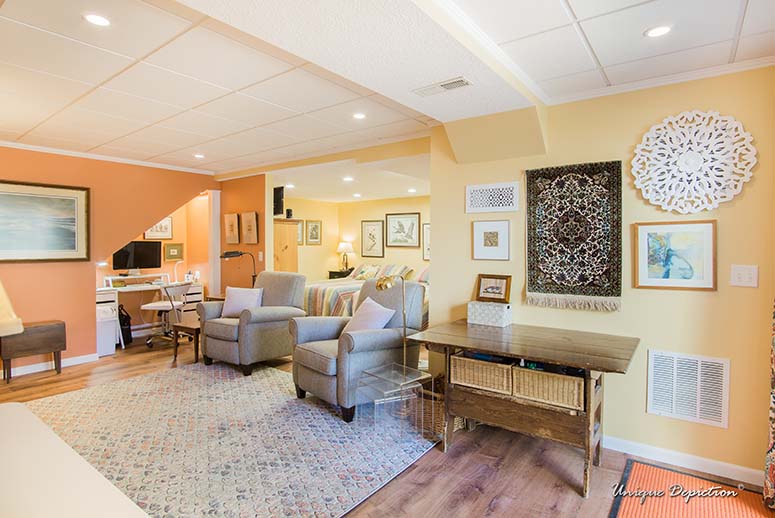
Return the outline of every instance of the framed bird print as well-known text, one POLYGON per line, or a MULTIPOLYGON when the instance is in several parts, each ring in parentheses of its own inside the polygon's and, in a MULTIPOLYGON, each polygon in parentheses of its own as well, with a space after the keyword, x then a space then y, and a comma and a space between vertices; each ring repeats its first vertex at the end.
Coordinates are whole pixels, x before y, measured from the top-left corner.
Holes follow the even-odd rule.
POLYGON ((386 227, 387 231, 386 242, 386 247, 412 247, 416 248, 420 247, 420 240, 421 218, 420 213, 399 213, 395 214, 386 214, 386 227))

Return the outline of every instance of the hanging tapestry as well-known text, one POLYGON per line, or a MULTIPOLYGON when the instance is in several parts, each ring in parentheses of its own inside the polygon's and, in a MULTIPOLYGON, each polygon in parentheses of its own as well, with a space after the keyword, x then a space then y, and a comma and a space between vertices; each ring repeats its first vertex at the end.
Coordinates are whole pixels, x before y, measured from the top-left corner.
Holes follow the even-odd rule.
POLYGON ((621 284, 621 161, 595 163, 571 165, 526 171, 527 183, 527 303, 540 306, 605 311, 620 310, 621 284))
POLYGON ((773 312, 773 319, 772 336, 770 352, 771 384, 770 400, 769 421, 768 431, 769 435, 769 444, 765 459, 765 473, 763 490, 764 502, 770 509, 775 509, 775 309, 773 312))

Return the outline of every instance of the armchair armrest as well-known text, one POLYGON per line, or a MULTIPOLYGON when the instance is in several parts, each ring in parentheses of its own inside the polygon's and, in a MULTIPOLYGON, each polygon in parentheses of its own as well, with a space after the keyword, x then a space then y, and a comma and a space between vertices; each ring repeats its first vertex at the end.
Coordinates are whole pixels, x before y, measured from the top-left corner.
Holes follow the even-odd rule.
POLYGON ((343 329, 349 321, 351 317, 331 317, 313 316, 315 317, 293 318, 288 325, 296 345, 316 341, 338 339, 343 329))
POLYGON ((208 302, 201 302, 197 304, 197 313, 202 323, 203 322, 220 317, 222 312, 223 304, 225 304, 221 301, 210 301, 208 302))
MULTIPOLYGON (((403 329, 399 328, 390 328, 386 329, 366 330, 347 332, 342 334, 339 340, 339 347, 340 355, 342 352, 353 353, 357 353, 403 347, 402 346, 403 329)), ((407 328, 407 337, 418 331, 407 328)))
POLYGON ((240 316, 240 325, 249 324, 256 324, 270 322, 275 322, 289 320, 295 317, 302 317, 306 315, 304 311, 296 307, 284 306, 266 306, 250 309, 243 310, 240 316))

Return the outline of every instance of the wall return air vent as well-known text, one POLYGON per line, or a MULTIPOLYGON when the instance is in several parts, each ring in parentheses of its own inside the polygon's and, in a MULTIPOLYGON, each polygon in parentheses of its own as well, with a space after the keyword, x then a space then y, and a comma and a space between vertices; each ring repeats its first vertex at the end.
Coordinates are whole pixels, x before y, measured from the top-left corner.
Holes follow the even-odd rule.
POLYGON ((412 90, 412 92, 421 97, 426 97, 439 94, 448 91, 471 85, 470 81, 461 76, 423 87, 412 90))
POLYGON ((681 419, 726 428, 728 424, 729 377, 729 359, 687 355, 678 353, 650 350, 648 370, 648 396, 647 411, 653 414, 681 419))

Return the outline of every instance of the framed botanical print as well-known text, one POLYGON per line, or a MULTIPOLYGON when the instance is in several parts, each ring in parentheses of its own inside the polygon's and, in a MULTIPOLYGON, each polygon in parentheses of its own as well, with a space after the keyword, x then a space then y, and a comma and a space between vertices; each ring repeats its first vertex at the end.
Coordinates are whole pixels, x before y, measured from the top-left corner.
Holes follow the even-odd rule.
POLYGON ((430 261, 430 223, 425 223, 422 225, 423 233, 423 239, 422 237, 423 245, 423 260, 430 261))
POLYGON ((642 223, 634 223, 635 264, 634 288, 698 290, 716 291, 717 270, 716 261, 716 220, 702 220, 700 221, 685 221, 642 223))
POLYGON ((10 182, 0 181, 0 262, 53 261, 88 261, 90 257, 89 196, 90 192, 89 188, 54 185, 10 182))
POLYGON ((507 220, 500 220, 496 221, 474 221, 472 224, 472 254, 474 260, 501 260, 506 261, 510 259, 510 222, 507 220))
POLYGON ((511 275, 501 275, 479 274, 477 282, 477 301, 487 302, 510 303, 511 275))
POLYGON ((363 220, 361 223, 361 257, 367 257, 384 258, 384 220, 363 220))
POLYGON ((241 222, 242 243, 249 244, 256 244, 259 242, 258 225, 258 216, 256 212, 246 212, 240 214, 241 222))
POLYGON ((306 245, 322 245, 322 220, 306 220, 306 245))
POLYGON ((159 222, 147 230, 144 234, 144 239, 148 240, 173 239, 173 222, 172 217, 169 216, 164 218, 159 222))
POLYGON ((239 219, 238 214, 234 213, 229 214, 224 214, 224 230, 225 242, 228 244, 239 244, 240 240, 239 225, 239 219))
POLYGON ((386 224, 387 230, 386 247, 412 247, 416 248, 420 247, 420 227, 421 229, 420 213, 399 213, 395 214, 386 214, 386 224))
POLYGON ((183 243, 164 243, 164 257, 165 261, 176 261, 183 260, 183 243))

